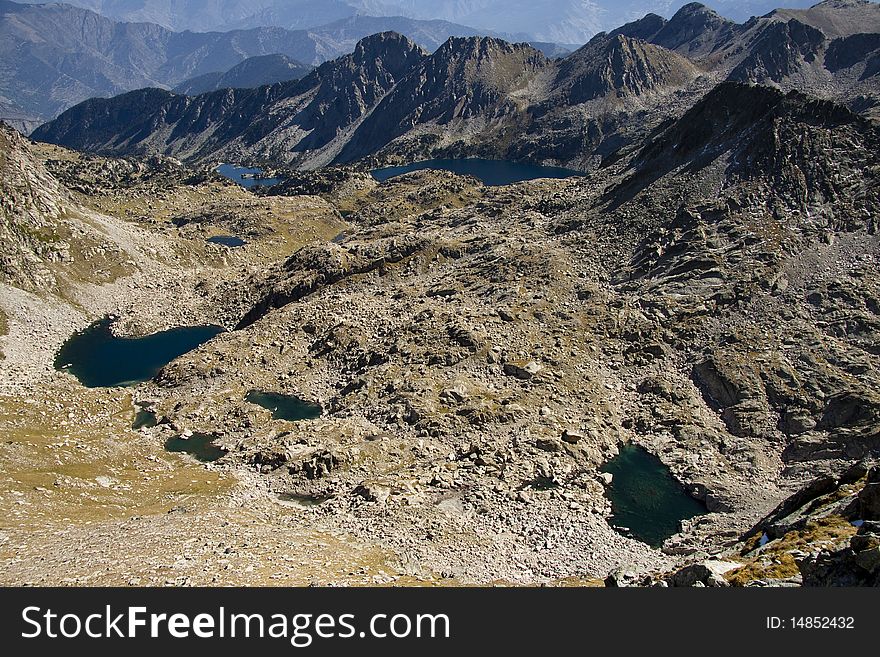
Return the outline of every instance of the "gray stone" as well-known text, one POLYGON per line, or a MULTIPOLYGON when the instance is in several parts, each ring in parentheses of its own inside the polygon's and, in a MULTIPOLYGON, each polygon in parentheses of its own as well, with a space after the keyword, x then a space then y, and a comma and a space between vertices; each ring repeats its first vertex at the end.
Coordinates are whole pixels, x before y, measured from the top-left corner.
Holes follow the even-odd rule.
POLYGON ((874 548, 854 553, 854 560, 857 565, 872 574, 880 568, 880 547, 874 547, 874 548))
POLYGON ((689 565, 674 573, 669 580, 671 585, 677 587, 706 586, 728 586, 724 578, 725 574, 742 566, 742 564, 736 562, 717 560, 707 560, 702 562, 689 565))
POLYGON ((504 364, 504 373, 510 376, 523 380, 529 380, 543 369, 542 366, 533 360, 528 361, 510 362, 504 364))
POLYGON ((567 429, 563 431, 562 440, 568 443, 572 444, 576 444, 585 438, 584 434, 572 429, 567 429))

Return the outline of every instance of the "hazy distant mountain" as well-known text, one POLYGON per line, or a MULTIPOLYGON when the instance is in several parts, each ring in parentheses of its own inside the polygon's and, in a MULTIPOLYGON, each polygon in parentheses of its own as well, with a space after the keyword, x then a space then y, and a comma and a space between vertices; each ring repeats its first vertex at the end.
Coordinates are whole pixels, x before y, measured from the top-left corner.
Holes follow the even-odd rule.
MULTIPOLYGON (((359 14, 377 16, 400 16, 428 20, 440 19, 469 26, 492 34, 505 33, 520 40, 583 44, 599 31, 608 31, 651 12, 670 18, 685 2, 681 0, 67 0, 72 4, 88 8, 118 20, 154 22, 175 30, 223 30, 270 26, 292 29, 307 29, 359 14)), ((816 0, 707 0, 706 4, 728 18, 741 22, 753 15, 760 16, 782 5, 793 8, 810 7, 816 0)))
MULTIPOLYGON (((357 41, 367 35, 392 29, 411 37, 423 47, 434 49, 451 36, 469 36, 479 34, 476 30, 442 21, 421 21, 404 18, 352 17, 317 29, 292 31, 274 27, 208 33, 174 32, 153 23, 118 23, 90 11, 63 4, 29 5, 0 0, 0 115, 21 127, 21 121, 45 120, 87 98, 113 95, 141 87, 169 88, 196 77, 211 74, 219 84, 218 74, 227 71, 249 57, 280 54, 306 65, 314 65, 352 51, 357 41)), ((257 71, 250 79, 254 86, 274 79, 270 73, 261 78, 257 71)), ((235 80, 235 85, 249 84, 247 77, 235 80)), ((154 3, 126 3, 133 6, 154 3)))
POLYGON ((312 67, 299 63, 279 53, 248 58, 228 71, 209 73, 183 82, 174 88, 174 92, 189 95, 195 95, 225 88, 251 88, 299 79, 308 73, 312 67))
MULTIPOLYGON (((175 31, 191 30, 196 31, 226 30, 262 26, 273 26, 291 29, 303 29, 321 25, 354 15, 356 11, 349 3, 342 0, 68 0, 69 4, 88 9, 115 20, 127 22, 149 22, 158 24, 175 31)), ((43 4, 43 0, 23 0, 31 4, 43 4)))

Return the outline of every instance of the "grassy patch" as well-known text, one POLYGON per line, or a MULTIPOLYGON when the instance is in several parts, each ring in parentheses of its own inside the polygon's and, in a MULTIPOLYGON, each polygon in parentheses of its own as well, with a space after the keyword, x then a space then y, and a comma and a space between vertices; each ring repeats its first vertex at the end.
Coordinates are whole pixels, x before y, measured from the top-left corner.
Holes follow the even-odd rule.
POLYGON ((809 522, 803 529, 789 532, 780 539, 770 542, 761 553, 746 563, 743 567, 728 573, 725 577, 733 586, 744 586, 752 581, 762 579, 781 579, 798 575, 800 571, 790 552, 797 550, 807 550, 818 545, 825 544, 829 547, 839 544, 854 535, 857 530, 849 521, 839 515, 832 515, 809 522))
POLYGON ((0 398, 0 430, 5 435, 0 450, 0 476, 4 481, 4 495, 0 497, 0 510, 6 527, 35 528, 53 520, 74 523, 100 521, 140 514, 164 513, 178 504, 213 499, 229 491, 231 482, 221 474, 208 470, 196 463, 164 451, 160 441, 151 441, 130 429, 135 410, 128 395, 117 391, 80 389, 73 387, 45 398, 41 395, 24 398, 0 398))

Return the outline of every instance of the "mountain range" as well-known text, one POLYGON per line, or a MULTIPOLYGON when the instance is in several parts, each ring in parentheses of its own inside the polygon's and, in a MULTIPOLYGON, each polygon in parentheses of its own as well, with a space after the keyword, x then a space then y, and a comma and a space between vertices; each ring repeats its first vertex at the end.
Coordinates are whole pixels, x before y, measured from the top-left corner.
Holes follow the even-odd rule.
MULTIPOLYGON (((441 19, 494 33, 505 32, 519 39, 582 44, 601 31, 605 31, 650 12, 670 16, 686 3, 681 0, 545 0, 539 3, 528 0, 186 0, 72 0, 70 4, 89 9, 115 20, 156 23, 173 30, 213 31, 272 26, 293 29, 308 29, 353 16, 401 16, 416 19, 441 19)), ((712 0, 706 3, 725 17, 742 22, 753 16, 761 16, 775 8, 777 0, 712 0)), ((813 3, 809 0, 788 0, 789 7, 806 7, 813 3)))
POLYGON ((226 88, 251 88, 299 79, 308 73, 313 68, 279 54, 250 57, 225 72, 217 72, 207 73, 185 81, 174 87, 173 92, 186 95, 195 95, 226 88))
POLYGON ((190 161, 243 160, 310 168, 375 156, 384 161, 434 156, 483 156, 548 162, 589 170, 645 138, 655 127, 679 116, 716 84, 725 80, 768 85, 834 100, 868 116, 877 116, 880 105, 880 5, 856 0, 830 0, 809 10, 779 10, 739 25, 696 3, 686 5, 669 20, 650 14, 609 33, 602 33, 564 59, 550 59, 530 46, 488 37, 451 38, 432 54, 397 33, 377 34, 360 41, 352 54, 324 64, 303 79, 249 90, 222 90, 193 98, 149 88, 110 99, 94 99, 80 104, 34 132, 35 138, 79 149, 112 154, 162 153, 190 161))
MULTIPOLYGON (((277 27, 259 27, 223 32, 175 32, 156 24, 117 22, 90 11, 64 4, 30 5, 0 0, 0 117, 21 127, 32 127, 87 98, 112 95, 147 86, 171 88, 195 77, 226 72, 251 56, 282 55, 302 65, 311 66, 350 52, 359 39, 377 32, 392 30, 408 35, 425 48, 434 49, 451 36, 474 36, 482 33, 477 30, 439 20, 423 21, 404 18, 349 17, 316 29, 292 31, 277 27)), ((271 73, 267 78, 248 78, 248 84, 271 82, 275 79, 271 73)))

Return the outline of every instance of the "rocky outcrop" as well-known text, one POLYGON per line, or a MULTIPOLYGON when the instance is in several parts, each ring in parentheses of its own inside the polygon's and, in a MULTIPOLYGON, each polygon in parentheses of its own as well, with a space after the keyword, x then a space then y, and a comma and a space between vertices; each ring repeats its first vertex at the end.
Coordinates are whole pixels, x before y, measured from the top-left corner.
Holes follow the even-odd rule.
POLYGON ((402 261, 427 248, 430 243, 422 238, 406 237, 398 239, 394 238, 366 245, 354 245, 347 248, 331 243, 304 247, 295 253, 282 264, 277 275, 260 284, 268 291, 256 293, 260 300, 245 315, 238 324, 239 329, 246 327, 259 319, 272 309, 281 307, 299 300, 315 292, 323 286, 336 284, 348 277, 365 274, 402 261))
POLYGON ((725 574, 742 566, 737 562, 717 560, 708 560, 703 562, 690 565, 672 574, 667 581, 672 587, 693 587, 697 586, 710 587, 727 587, 731 585, 724 577, 725 574))
POLYGON ((800 565, 803 574, 805 586, 880 586, 880 467, 875 466, 867 473, 863 486, 853 502, 847 510, 858 526, 858 530, 848 543, 838 549, 826 548, 809 555, 800 565))
POLYGON ((730 74, 728 79, 740 81, 759 83, 780 83, 806 67, 815 63, 826 41, 825 35, 819 30, 792 19, 786 23, 774 23, 763 31, 752 48, 749 56, 736 66, 730 74))
POLYGON ((10 127, 0 122, 0 278, 5 283, 30 291, 61 293, 73 282, 105 282, 128 270, 124 251, 88 222, 86 214, 69 193, 32 153, 26 139, 10 127))

